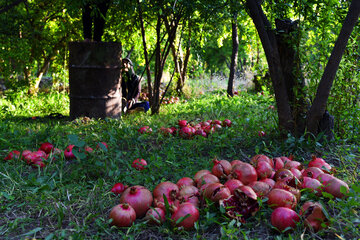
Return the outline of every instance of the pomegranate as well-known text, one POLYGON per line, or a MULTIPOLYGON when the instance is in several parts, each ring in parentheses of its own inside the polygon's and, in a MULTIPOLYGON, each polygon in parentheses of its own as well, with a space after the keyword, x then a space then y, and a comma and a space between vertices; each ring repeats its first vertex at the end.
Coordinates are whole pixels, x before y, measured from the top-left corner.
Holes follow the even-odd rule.
POLYGON ((239 164, 243 164, 244 162, 240 160, 234 160, 232 161, 231 162, 231 166, 233 167, 235 165, 239 164))
POLYGON ((207 133, 202 129, 197 129, 194 134, 200 136, 201 136, 206 138, 207 137, 207 133))
POLYGON ((303 180, 302 187, 303 189, 308 188, 306 189, 311 189, 312 192, 316 192, 314 193, 318 196, 322 196, 321 195, 322 184, 316 179, 307 177, 304 177, 303 180))
POLYGON ((243 184, 240 180, 234 179, 228 179, 230 180, 226 181, 224 185, 230 190, 231 195, 235 194, 234 193, 234 190, 241 186, 243 186, 243 184))
POLYGON ((162 127, 161 126, 160 131, 164 136, 169 136, 173 134, 173 129, 169 128, 162 127))
POLYGON ((114 225, 118 227, 128 227, 132 225, 132 224, 136 219, 136 213, 134 209, 129 204, 125 203, 121 204, 120 204, 113 207, 110 213, 109 218, 112 219, 111 225, 114 225))
POLYGON ((187 120, 180 120, 179 119, 178 124, 180 128, 185 127, 186 127, 188 123, 187 124, 187 120))
POLYGON ((261 179, 267 178, 271 177, 272 173, 272 168, 270 164, 267 162, 265 161, 261 161, 257 163, 256 172, 257 172, 257 176, 261 179))
POLYGON ((88 154, 89 154, 93 152, 93 148, 89 147, 90 146, 85 146, 84 149, 85 153, 88 154))
POLYGON ((320 168, 316 167, 310 167, 306 169, 305 169, 302 174, 302 177, 307 177, 314 178, 316 179, 320 174, 324 173, 320 168))
POLYGON ((147 212, 145 218, 146 221, 147 219, 149 224, 161 225, 165 220, 165 211, 161 208, 150 208, 147 212))
POLYGON ((308 167, 317 167, 324 171, 324 172, 329 173, 333 170, 331 166, 324 160, 321 158, 317 158, 314 154, 312 157, 312 160, 309 162, 308 167))
POLYGON ((150 207, 153 201, 153 197, 150 191, 144 187, 139 185, 138 185, 127 188, 124 192, 123 192, 120 198, 120 203, 127 203, 131 205, 134 209, 136 213, 136 217, 139 218, 143 217, 146 213, 150 207))
POLYGON ((193 131, 191 127, 182 127, 179 131, 180 138, 181 137, 186 139, 190 139, 193 135, 193 131))
POLYGON ((195 184, 194 180, 188 177, 184 177, 180 179, 179 179, 176 184, 177 184, 179 188, 183 187, 184 186, 194 186, 195 184))
POLYGON ((159 206, 161 206, 164 202, 164 194, 169 203, 169 205, 174 205, 179 192, 179 188, 176 184, 169 181, 159 183, 154 189, 153 192, 154 199, 155 197, 157 201, 160 205, 156 205, 159 206))
POLYGON ((289 183, 288 180, 284 179, 285 180, 280 180, 277 182, 275 184, 273 188, 275 189, 276 188, 285 190, 293 194, 296 198, 299 203, 301 197, 301 193, 297 186, 291 184, 292 182, 289 183))
POLYGON ((323 228, 323 226, 324 226, 328 225, 328 220, 324 214, 324 210, 321 204, 317 202, 308 201, 303 204, 303 205, 300 210, 300 215, 304 218, 305 222, 305 225, 312 230, 312 231, 317 232, 323 228))
POLYGON ((40 160, 33 162, 32 165, 33 168, 44 168, 46 166, 44 162, 41 160, 40 160))
POLYGON ((290 192, 283 189, 282 189, 275 188, 271 190, 268 195, 268 200, 267 202, 270 207, 274 209, 280 207, 284 207, 293 209, 296 207, 297 201, 295 195, 290 192))
POLYGON ((234 195, 232 195, 228 198, 220 201, 219 203, 221 207, 225 209, 226 215, 230 217, 238 220, 244 223, 246 219, 256 214, 259 209, 259 205, 257 201, 257 196, 253 189, 248 186, 241 186, 235 190, 234 195))
POLYGON ((294 178, 294 176, 292 172, 288 169, 283 169, 285 168, 281 169, 280 169, 275 172, 274 178, 273 178, 275 182, 276 182, 283 179, 287 179, 291 178, 290 179, 294 178))
POLYGON ((190 186, 183 186, 180 190, 178 194, 178 197, 182 197, 195 195, 199 195, 199 189, 196 187, 192 185, 190 186))
POLYGON ((196 183, 198 188, 200 188, 203 184, 210 183, 215 183, 220 182, 218 178, 218 177, 214 176, 216 175, 210 174, 206 174, 202 176, 201 176, 199 180, 196 183))
POLYGON ((147 164, 146 160, 138 158, 133 161, 131 166, 135 169, 139 171, 140 171, 144 170, 147 165, 147 164))
POLYGON ((231 120, 227 119, 225 119, 224 121, 223 119, 222 126, 225 127, 231 127, 232 123, 231 120))
POLYGON ((254 156, 253 156, 250 161, 251 164, 255 167, 257 166, 259 162, 264 161, 270 164, 271 167, 275 166, 274 165, 273 161, 267 156, 262 154, 258 154, 254 156))
POLYGON ((117 195, 121 194, 121 193, 128 187, 122 184, 124 183, 115 183, 111 190, 111 192, 112 192, 117 195))
POLYGON ((282 157, 277 157, 273 159, 274 165, 274 170, 276 171, 280 169, 284 168, 284 163, 282 159, 280 158, 282 157))
POLYGON ((283 231, 287 228, 295 228, 297 223, 301 220, 297 213, 293 210, 288 208, 282 207, 278 207, 272 212, 271 217, 271 224, 280 231, 282 232, 283 231))
POLYGON ((328 183, 332 180, 336 178, 337 177, 335 177, 332 175, 325 173, 318 175, 318 177, 316 179, 320 181, 324 186, 328 185, 328 183))
POLYGON ((10 151, 6 157, 4 158, 5 162, 6 160, 19 159, 20 155, 20 152, 16 150, 12 150, 14 151, 10 151))
POLYGON ((263 179, 259 180, 259 181, 267 183, 271 188, 273 188, 275 184, 275 181, 273 179, 269 178, 267 178, 263 179))
POLYGON ((265 137, 266 136, 266 132, 261 130, 262 131, 258 131, 258 136, 261 137, 265 137))
POLYGON ((226 177, 231 173, 232 167, 229 161, 225 160, 220 160, 214 159, 213 161, 214 165, 212 169, 212 174, 218 177, 218 178, 222 178, 226 177))
POLYGON ((33 153, 29 150, 24 150, 21 155, 22 155, 22 159, 24 159, 27 155, 33 153))
POLYGON ((192 229, 194 226, 195 222, 197 222, 199 218, 199 211, 193 204, 189 203, 182 203, 171 217, 173 224, 177 226, 178 227, 186 229, 184 230, 192 229))
POLYGON ((296 178, 301 179, 302 178, 302 174, 300 170, 296 168, 291 168, 290 170, 296 178))
POLYGON ((262 198, 266 196, 270 191, 272 187, 268 184, 264 182, 259 181, 255 181, 251 183, 248 186, 252 188, 258 197, 262 198))
POLYGON ((290 169, 295 168, 299 170, 302 170, 303 167, 301 163, 297 161, 289 161, 285 163, 284 168, 286 169, 290 169))
POLYGON ((349 191, 349 187, 348 184, 343 181, 339 179, 334 177, 334 179, 330 180, 324 188, 324 191, 331 194, 332 195, 337 198, 342 198, 346 197, 346 193, 350 192, 349 191))
POLYGON ((247 163, 242 164, 233 166, 231 175, 232 175, 233 178, 236 179, 240 180, 242 183, 246 185, 249 184, 249 183, 257 180, 257 173, 255 168, 251 165, 247 163))
POLYGON ((221 200, 223 199, 227 199, 231 194, 229 189, 227 187, 220 183, 212 183, 208 185, 204 192, 204 196, 214 202, 217 203, 221 200))
POLYGON ((43 143, 42 143, 40 147, 40 151, 41 150, 48 154, 52 151, 54 147, 51 143, 47 142, 43 143))
POLYGON ((72 151, 75 145, 69 145, 69 147, 68 145, 64 151, 64 155, 66 159, 74 159, 75 157, 75 156, 72 151))
POLYGON ((140 128, 139 127, 138 131, 140 134, 151 133, 152 133, 152 128, 151 128, 148 126, 144 126, 140 128))

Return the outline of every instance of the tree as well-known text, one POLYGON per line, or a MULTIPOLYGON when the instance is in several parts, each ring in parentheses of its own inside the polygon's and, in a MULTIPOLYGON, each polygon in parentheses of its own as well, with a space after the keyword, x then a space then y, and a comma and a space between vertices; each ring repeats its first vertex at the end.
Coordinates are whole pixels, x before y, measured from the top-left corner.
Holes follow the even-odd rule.
MULTIPOLYGON (((264 49, 268 64, 278 110, 279 125, 280 129, 284 130, 296 135, 296 123, 294 120, 286 87, 284 72, 281 62, 278 45, 276 39, 275 33, 258 0, 246 0, 246 4, 250 15, 254 23, 259 35, 264 49)), ((360 11, 360 1, 356 0, 353 0, 350 5, 348 12, 339 35, 327 64, 319 84, 316 96, 309 111, 307 112, 306 123, 307 130, 315 136, 319 134, 319 123, 325 112, 328 98, 336 73, 338 67, 343 53, 350 35, 359 17, 360 11)))

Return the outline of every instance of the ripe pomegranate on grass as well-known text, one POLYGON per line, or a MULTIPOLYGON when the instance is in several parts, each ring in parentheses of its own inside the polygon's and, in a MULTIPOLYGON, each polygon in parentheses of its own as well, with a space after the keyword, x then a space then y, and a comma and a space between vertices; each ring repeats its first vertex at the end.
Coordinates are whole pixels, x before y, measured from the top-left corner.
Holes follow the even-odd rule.
POLYGON ((234 165, 232 169, 232 173, 231 174, 234 179, 238 179, 239 180, 244 184, 246 185, 250 183, 251 182, 256 181, 258 176, 257 175, 256 169, 251 165, 247 163, 243 163, 243 164, 234 165))
POLYGON ((178 227, 183 228, 186 230, 192 229, 199 218, 199 211, 193 204, 189 203, 182 203, 174 213, 171 217, 172 220, 174 225, 178 227), (179 219, 184 219, 182 220, 179 219))
POLYGON ((253 156, 250 161, 250 165, 251 164, 255 167, 257 167, 258 163, 262 161, 264 161, 270 164, 271 167, 275 166, 274 165, 273 161, 270 158, 263 154, 258 154, 254 156, 253 156))
POLYGON ((138 130, 139 133, 142 134, 148 133, 152 133, 152 128, 151 128, 148 126, 144 126, 139 129, 138 130))
POLYGON ((268 194, 268 200, 267 202, 269 206, 273 209, 280 207, 284 207, 293 209, 295 208, 297 204, 297 200, 294 194, 283 189, 278 189, 273 188, 268 194))
POLYGON ((234 191, 234 195, 231 195, 229 198, 221 200, 219 203, 221 207, 225 209, 225 214, 231 218, 237 219, 242 222, 245 222, 246 219, 256 214, 259 209, 259 205, 257 201, 257 196, 251 187, 247 186, 241 186, 234 191))
POLYGON ((164 209, 165 211, 165 203, 164 194, 170 206, 178 207, 176 206, 180 204, 177 198, 179 192, 179 188, 176 184, 169 181, 159 183, 154 189, 153 192, 154 200, 154 204, 156 207, 160 207, 164 209))
POLYGON ((225 160, 220 160, 214 159, 213 162, 214 164, 212 170, 212 174, 218 177, 219 178, 226 177, 231 173, 232 167, 229 161, 225 160))
POLYGON ((201 175, 200 180, 199 178, 197 182, 196 180, 197 187, 199 188, 203 185, 207 183, 217 183, 221 181, 214 175, 212 174, 206 174, 202 176, 201 175))
POLYGON ((322 229, 326 226, 328 225, 328 220, 324 214, 324 210, 321 204, 317 202, 308 201, 303 204, 303 205, 300 210, 300 214, 304 219, 306 227, 315 232, 317 232, 322 229))
POLYGON ((75 156, 72 151, 74 147, 74 145, 69 145, 69 147, 68 145, 64 151, 64 155, 66 159, 74 159, 75 157, 75 156))
POLYGON ((231 127, 232 123, 231 120, 227 119, 225 119, 224 121, 223 119, 222 126, 225 127, 231 127))
POLYGON ((316 179, 319 175, 324 173, 320 168, 316 167, 310 167, 306 169, 302 172, 302 177, 307 177, 314 178, 316 179))
POLYGON ((46 143, 42 143, 40 147, 40 151, 41 150, 48 154, 52 151, 54 147, 53 144, 52 144, 48 142, 44 142, 46 143))
POLYGON ((179 179, 176 184, 177 184, 179 188, 181 188, 185 186, 194 186, 195 184, 194 180, 188 177, 182 177, 184 178, 179 179))
POLYGON ((6 157, 4 158, 5 162, 6 160, 19 159, 20 155, 20 152, 16 150, 12 150, 14 151, 10 151, 6 157))
POLYGON ((223 184, 227 187, 228 187, 231 193, 232 196, 234 194, 234 190, 244 185, 240 180, 234 179, 230 179, 223 184))
POLYGON ((282 207, 278 207, 272 212, 271 217, 271 224, 280 231, 282 232, 283 231, 287 228, 291 228, 292 229, 296 227, 297 222, 299 222, 300 218, 298 214, 293 210, 288 208, 282 207))
POLYGON ((160 225, 165 221, 165 212, 162 208, 158 208, 156 207, 154 208, 150 208, 147 212, 145 218, 146 221, 147 219, 149 224, 160 225))
POLYGON ((314 154, 312 157, 312 160, 309 162, 308 167, 317 167, 324 171, 324 172, 329 173, 333 170, 331 166, 323 159, 321 158, 317 158, 314 154))
POLYGON ((111 190, 111 192, 112 192, 117 195, 122 194, 120 193, 124 192, 127 187, 128 186, 126 186, 122 183, 115 183, 111 190))
POLYGON ((220 183, 212 183, 208 185, 204 191, 204 197, 216 203, 217 203, 221 200, 229 198, 229 197, 231 194, 230 190, 227 187, 220 183))
POLYGON ((143 186, 138 185, 127 188, 124 192, 123 192, 120 198, 120 203, 127 203, 133 207, 136 213, 136 217, 139 218, 143 217, 146 213, 150 207, 153 201, 153 197, 151 192, 146 188, 143 186))
POLYGON ((147 165, 147 164, 146 160, 138 158, 133 161, 131 166, 137 170, 140 171, 144 170, 147 165))
POLYGON ((119 227, 128 227, 132 225, 132 224, 136 219, 136 213, 134 209, 127 203, 123 203, 113 207, 109 215, 109 218, 112 219, 111 225, 113 225, 119 227))
POLYGON ((335 179, 330 180, 324 188, 324 191, 331 194, 332 195, 337 198, 342 198, 346 197, 346 193, 350 192, 349 191, 349 187, 348 184, 341 180, 335 177, 333 178, 335 179))

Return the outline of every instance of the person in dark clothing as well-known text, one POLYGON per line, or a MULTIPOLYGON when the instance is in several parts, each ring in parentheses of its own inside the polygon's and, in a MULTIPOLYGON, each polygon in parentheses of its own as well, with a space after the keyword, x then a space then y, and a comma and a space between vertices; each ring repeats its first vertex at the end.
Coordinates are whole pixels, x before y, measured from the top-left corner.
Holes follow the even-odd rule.
POLYGON ((122 106, 123 104, 123 111, 125 112, 129 111, 129 113, 133 111, 142 111, 147 112, 149 109, 149 102, 146 101, 142 102, 137 102, 141 92, 141 79, 135 74, 132 61, 128 58, 124 58, 122 61, 122 79, 121 84, 123 101, 122 106))
POLYGON ((100 42, 102 36, 104 32, 105 20, 106 14, 111 2, 111 0, 87 0, 86 3, 83 8, 82 15, 83 29, 83 33, 85 41, 96 41, 100 42), (94 30, 92 34, 92 31, 93 26, 94 24, 94 30))

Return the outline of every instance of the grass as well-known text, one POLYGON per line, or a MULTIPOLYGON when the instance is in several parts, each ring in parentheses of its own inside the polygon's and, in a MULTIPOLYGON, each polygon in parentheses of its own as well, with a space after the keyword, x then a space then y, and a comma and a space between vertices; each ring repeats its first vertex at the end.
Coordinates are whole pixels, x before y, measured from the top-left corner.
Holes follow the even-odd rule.
MULTIPOLYGON (((116 119, 99 120, 82 118, 71 121, 66 118, 47 118, 50 113, 59 113, 68 117, 69 98, 65 93, 43 94, 32 98, 23 93, 8 93, 0 99, 0 157, 4 158, 10 150, 36 150, 42 142, 49 141, 62 150, 70 143, 82 148, 85 144, 94 148, 102 140, 110 146, 108 150, 98 149, 96 153, 85 156, 80 155, 76 160, 66 160, 62 157, 48 164, 44 169, 34 169, 20 161, 0 161, 0 239, 22 239, 34 237, 44 239, 301 239, 360 239, 359 222, 360 189, 358 167, 360 156, 358 144, 342 140, 339 136, 335 142, 314 141, 303 137, 297 139, 290 136, 286 139, 279 138, 276 112, 268 108, 274 102, 271 97, 242 92, 230 100, 223 91, 204 92, 206 93, 177 104, 163 106, 159 115, 135 114, 116 119), (264 203, 260 211, 244 224, 229 219, 213 205, 201 210, 201 217, 194 230, 186 232, 176 230, 168 223, 162 226, 148 226, 143 220, 139 220, 130 228, 119 229, 109 226, 108 215, 112 207, 118 204, 119 197, 109 192, 114 183, 121 182, 131 185, 142 185, 152 190, 157 183, 167 180, 175 182, 180 178, 186 176, 192 177, 199 169, 211 169, 213 158, 232 160, 237 159, 247 161, 258 152, 272 157, 293 154, 297 160, 307 164, 313 153, 325 159, 337 168, 337 176, 347 182, 351 186, 350 196, 343 200, 324 197, 318 198, 326 207, 331 225, 325 230, 315 233, 304 231, 303 222, 291 233, 281 234, 275 231, 269 222, 271 211, 264 203), (227 119, 232 119, 233 126, 206 138, 198 137, 188 140, 177 137, 166 137, 160 134, 159 129, 163 126, 168 127, 176 125, 179 119, 185 119, 197 122, 212 119, 227 119), (140 172, 133 169, 130 164, 136 158, 144 158, 148 163, 147 169, 140 172), (146 124, 153 129, 153 133, 140 135, 137 130, 146 124), (265 137, 258 137, 259 130, 267 132, 265 137)), ((308 199, 316 199, 312 194, 303 193, 302 202, 308 199)))

